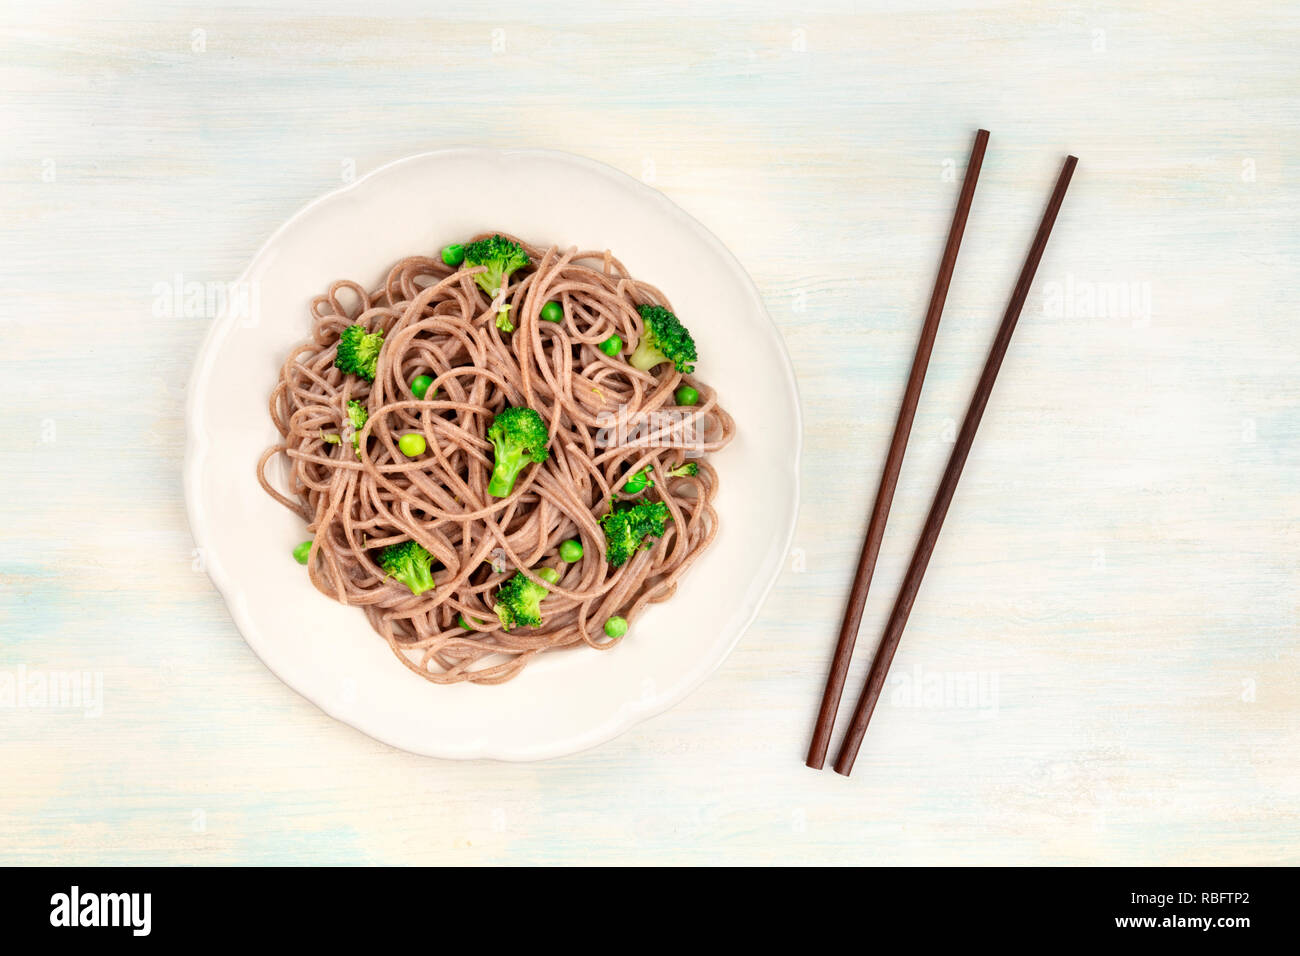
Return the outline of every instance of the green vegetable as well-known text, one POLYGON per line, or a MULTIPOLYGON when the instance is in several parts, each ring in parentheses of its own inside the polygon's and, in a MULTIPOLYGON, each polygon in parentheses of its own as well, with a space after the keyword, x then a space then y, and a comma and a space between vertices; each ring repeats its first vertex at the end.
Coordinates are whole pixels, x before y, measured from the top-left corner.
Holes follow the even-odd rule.
POLYGON ((444 247, 441 251, 441 257, 443 262, 447 265, 455 267, 461 265, 465 258, 465 247, 460 244, 452 244, 444 247))
POLYGON ((360 446, 360 434, 368 419, 368 411, 359 401, 349 400, 347 404, 347 413, 352 429, 352 441, 357 457, 361 457, 360 446))
POLYGON ((356 324, 344 329, 341 334, 336 353, 335 366, 346 373, 356 375, 368 381, 374 381, 378 356, 384 340, 383 332, 369 333, 364 325, 356 324))
POLYGON ((559 547, 559 555, 563 561, 570 563, 574 563, 581 559, 584 553, 582 544, 577 539, 571 539, 561 543, 559 547))
POLYGON ((413 594, 418 595, 435 587, 431 566, 433 561, 433 556, 413 539, 385 548, 381 553, 379 563, 387 576, 392 577, 406 586, 413 594))
POLYGON ((683 385, 676 390, 675 395, 675 401, 678 406, 692 406, 698 403, 699 397, 698 391, 694 388, 688 385, 683 385))
MULTIPOLYGON (((460 627, 468 631, 473 631, 474 629, 466 620, 462 614, 458 614, 457 622, 460 627)), ((480 625, 484 623, 482 620, 475 618, 474 622, 480 625)))
POLYGON ((622 491, 627 494, 637 494, 648 486, 653 486, 654 482, 650 475, 651 469, 647 466, 646 468, 630 476, 625 482, 622 487, 622 491))
POLYGON ((563 321, 564 315, 563 309, 559 302, 553 301, 548 301, 541 309, 540 315, 542 320, 554 323, 559 323, 563 321))
POLYGON ((616 568, 622 565, 644 546, 648 547, 650 543, 646 538, 657 538, 663 535, 670 515, 666 504, 662 502, 641 501, 629 507, 615 509, 600 519, 606 538, 606 556, 609 563, 616 568))
MULTIPOLYGON (((433 381, 432 377, 428 375, 418 375, 410 381, 410 388, 415 398, 420 399, 425 398, 433 381)), ((432 397, 436 398, 437 390, 435 389, 432 397)))
POLYGON ((611 357, 617 356, 622 349, 623 345, 621 337, 616 334, 611 336, 599 344, 598 347, 603 353, 611 357))
POLYGON ((604 627, 604 631, 606 635, 612 638, 620 638, 626 634, 628 627, 628 623, 624 617, 618 616, 613 616, 606 621, 604 627))
MULTIPOLYGON (((347 413, 352 432, 351 441, 356 451, 356 455, 359 459, 361 455, 359 444, 361 430, 368 419, 368 412, 363 404, 355 400, 349 400, 347 404, 347 413)), ((321 439, 327 443, 337 445, 343 443, 340 434, 320 432, 321 439)))
POLYGON ((402 454, 409 458, 417 457, 425 453, 427 446, 426 440, 422 434, 413 432, 404 434, 398 439, 398 447, 402 454))
POLYGON ((560 574, 556 569, 548 567, 542 567, 534 573, 543 580, 553 584, 559 580, 560 574))
POLYGON ((517 572, 503 583, 497 594, 497 603, 494 610, 507 631, 518 625, 537 627, 542 625, 540 604, 549 592, 546 586, 532 582, 521 572, 517 572))
MULTIPOLYGON (((499 235, 465 245, 464 260, 470 266, 485 266, 487 270, 476 275, 475 280, 480 287, 493 298, 507 286, 510 274, 520 268, 527 266, 530 260, 520 245, 499 235)), ((514 327, 509 318, 509 305, 500 308, 496 320, 497 327, 506 332, 512 332, 514 327)))
POLYGON ((687 462, 675 469, 667 470, 665 473, 667 477, 681 477, 694 476, 698 474, 698 464, 695 462, 687 462))
POLYGON ((537 412, 528 407, 509 407, 497 415, 487 431, 487 438, 494 446, 494 466, 488 489, 490 495, 500 498, 510 495, 518 474, 531 462, 542 463, 548 456, 548 434, 546 424, 537 412))
POLYGON ((693 370, 693 364, 698 358, 695 342, 689 332, 674 314, 661 306, 643 305, 638 307, 643 323, 643 333, 637 347, 627 361, 634 367, 645 372, 664 362, 671 361, 679 372, 690 374, 693 370))
POLYGON ((312 540, 308 540, 301 543, 294 548, 292 552, 294 559, 300 564, 305 565, 308 563, 310 551, 312 546, 312 540))

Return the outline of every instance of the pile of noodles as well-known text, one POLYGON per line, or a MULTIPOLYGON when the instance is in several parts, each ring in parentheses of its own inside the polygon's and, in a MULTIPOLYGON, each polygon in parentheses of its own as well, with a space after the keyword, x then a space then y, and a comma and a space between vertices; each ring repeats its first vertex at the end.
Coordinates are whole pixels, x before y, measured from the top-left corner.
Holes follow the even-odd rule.
POLYGON ((258 461, 258 478, 266 491, 305 520, 314 540, 307 568, 314 586, 340 603, 363 607, 372 625, 407 666, 432 682, 498 683, 512 678, 542 651, 579 646, 610 648, 602 625, 615 614, 634 622, 644 606, 670 598, 680 577, 716 534, 717 475, 705 457, 731 440, 734 424, 707 385, 664 362, 645 374, 625 360, 642 336, 638 304, 672 305, 658 289, 631 277, 611 254, 537 247, 517 239, 527 252, 531 265, 514 273, 495 304, 511 303, 512 334, 496 328, 494 303, 473 280, 479 269, 416 256, 397 262, 380 288, 370 291, 352 281, 338 281, 312 303, 312 336, 288 355, 270 399, 270 412, 283 439, 258 461), (637 498, 664 501, 671 515, 665 534, 617 569, 608 564, 600 521, 627 476, 649 466, 654 484, 637 498), (526 468, 504 500, 486 494, 494 453, 485 434, 495 415, 508 406, 528 406, 540 413, 550 431, 549 458, 526 468), (520 568, 531 576, 544 566, 562 574, 542 603, 543 626, 505 630, 493 610, 497 588, 520 568), (416 596, 378 567, 379 548, 413 538, 434 556, 435 589, 416 596), (356 322, 386 333, 373 384, 334 368, 335 350, 342 329, 356 322), (346 409, 352 398, 370 412, 355 453, 346 409), (411 431, 425 436, 428 452, 410 460, 397 449, 398 438, 411 431), (574 564, 560 560, 557 547, 569 538, 581 541, 584 555, 574 564), (695 406, 676 407, 673 392, 686 383, 701 396, 695 406), (551 299, 563 306, 563 322, 540 321, 540 308, 551 299), (413 396, 409 382, 423 373, 434 379, 424 401, 413 396), (624 351, 611 358, 596 347, 615 333, 623 339, 624 351), (666 472, 688 460, 699 463, 696 476, 667 478, 666 472), (271 461, 284 462, 285 494, 267 476, 271 461))

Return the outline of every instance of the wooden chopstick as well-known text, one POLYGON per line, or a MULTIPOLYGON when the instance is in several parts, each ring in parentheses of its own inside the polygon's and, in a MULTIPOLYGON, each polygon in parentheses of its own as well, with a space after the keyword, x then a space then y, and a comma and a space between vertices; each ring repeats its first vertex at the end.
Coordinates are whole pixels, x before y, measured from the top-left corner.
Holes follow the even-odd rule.
POLYGON ((835 772, 848 776, 851 771, 912 607, 994 384, 1077 162, 1077 157, 1068 156, 1043 215, 984 367, 892 611, 834 766, 835 772))
POLYGON ((987 145, 989 132, 981 128, 976 135, 918 343, 876 496, 826 683, 806 762, 813 769, 823 769, 835 719, 849 668, 868 593, 917 406, 987 145))

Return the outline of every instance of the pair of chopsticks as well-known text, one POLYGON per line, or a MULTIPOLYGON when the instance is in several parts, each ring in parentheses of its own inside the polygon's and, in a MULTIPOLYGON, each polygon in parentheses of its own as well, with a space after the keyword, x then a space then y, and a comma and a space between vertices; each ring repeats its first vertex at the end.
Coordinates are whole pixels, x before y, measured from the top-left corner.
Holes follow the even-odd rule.
MULTIPOLYGON (((985 364, 894 605, 834 765, 835 772, 849 776, 910 613, 996 379, 1077 162, 1077 157, 1068 156, 1046 207, 985 364)), ((983 128, 977 132, 893 434, 837 642, 806 762, 814 770, 823 768, 863 612, 914 417, 985 152, 989 135, 983 128)))

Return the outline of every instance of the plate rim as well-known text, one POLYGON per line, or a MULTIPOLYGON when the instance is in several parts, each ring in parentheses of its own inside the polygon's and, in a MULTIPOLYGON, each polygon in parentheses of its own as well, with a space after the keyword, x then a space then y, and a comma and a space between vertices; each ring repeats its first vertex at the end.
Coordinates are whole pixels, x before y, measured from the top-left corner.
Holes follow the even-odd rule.
MULTIPOLYGON (((186 387, 185 417, 186 441, 182 469, 182 483, 187 521, 205 573, 224 601, 236 630, 255 656, 281 683, 335 720, 392 748, 437 759, 486 759, 509 762, 545 760, 578 753, 603 744, 682 702, 721 667, 757 618, 781 575, 784 559, 777 561, 747 615, 713 665, 675 685, 670 693, 658 696, 639 708, 630 700, 587 732, 544 747, 508 749, 486 745, 452 753, 434 747, 418 749, 395 743, 357 719, 355 714, 343 714, 329 701, 298 686, 261 651, 244 598, 213 552, 205 546, 204 529, 208 520, 200 495, 201 470, 209 458, 209 441, 200 419, 206 404, 206 386, 216 354, 216 344, 227 335, 237 320, 223 307, 213 319, 198 348, 186 387)), ((262 261, 289 230, 320 206, 345 198, 360 187, 403 165, 450 155, 490 154, 506 159, 537 157, 583 166, 590 172, 619 182, 682 221, 724 258, 740 279, 764 322, 760 323, 773 340, 791 401, 796 440, 787 461, 795 503, 780 539, 780 555, 789 555, 801 508, 801 467, 804 432, 802 403, 794 367, 780 329, 772 317, 755 282, 738 258, 709 228, 659 190, 600 160, 558 149, 458 146, 410 154, 380 165, 352 181, 308 201, 283 222, 260 245, 235 281, 246 285, 262 261)))

